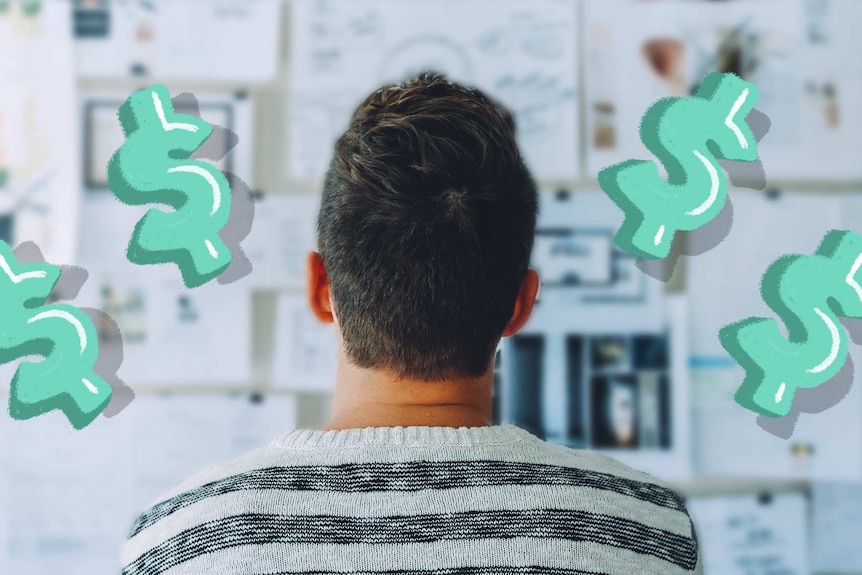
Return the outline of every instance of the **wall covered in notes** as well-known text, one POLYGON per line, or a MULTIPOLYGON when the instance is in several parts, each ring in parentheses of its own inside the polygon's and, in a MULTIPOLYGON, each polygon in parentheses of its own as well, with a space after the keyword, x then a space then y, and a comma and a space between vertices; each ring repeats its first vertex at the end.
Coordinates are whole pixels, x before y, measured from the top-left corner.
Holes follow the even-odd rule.
MULTIPOLYGON (((855 366, 862 365, 860 326, 849 321, 851 365, 841 375, 843 401, 818 413, 801 413, 794 427, 757 418, 732 400, 743 374, 716 339, 720 326, 745 316, 771 315, 758 289, 765 266, 784 253, 812 253, 827 229, 862 230, 862 106, 862 0, 411 0, 30 0, 35 12, 0 0, 0 241, 36 240, 50 260, 87 270, 75 304, 107 311, 123 336, 107 321, 97 325, 101 345, 122 347, 117 376, 136 392, 131 405, 76 433, 59 412, 24 422, 0 416, 0 574, 118 574, 120 546, 139 510, 195 472, 262 446, 295 427, 320 428, 328 417, 335 379, 336 327, 317 323, 306 304, 306 254, 315 248, 319 195, 333 147, 355 107, 370 91, 427 69, 485 91, 513 112, 519 145, 542 190, 532 263, 543 279, 538 304, 525 330, 501 343, 494 378, 494 423, 513 423, 562 446, 600 451, 670 483, 684 493, 704 549, 704 575, 862 575, 862 391, 855 366), (176 268, 145 269, 129 262, 124 251, 136 223, 150 207, 122 206, 107 188, 105 165, 124 137, 115 113, 129 93, 158 80, 174 95, 194 93, 201 117, 223 129, 210 150, 228 152, 213 164, 242 178, 254 191, 254 226, 241 245, 254 271, 232 284, 184 290, 176 268), (628 158, 653 158, 640 141, 639 120, 649 105, 661 97, 691 95, 708 71, 734 72, 761 89, 757 110, 769 118, 761 155, 766 183, 749 171, 730 187, 728 206, 704 234, 683 234, 682 247, 664 262, 644 262, 620 250, 612 240, 623 214, 597 186, 598 170, 628 158)), ((5 402, 15 365, 0 365, 0 401, 5 402)))

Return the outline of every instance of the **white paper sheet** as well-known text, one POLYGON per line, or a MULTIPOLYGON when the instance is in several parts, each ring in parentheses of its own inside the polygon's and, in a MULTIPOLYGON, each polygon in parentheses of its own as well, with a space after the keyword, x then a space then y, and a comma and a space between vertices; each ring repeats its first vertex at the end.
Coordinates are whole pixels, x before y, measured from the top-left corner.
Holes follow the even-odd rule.
POLYGON ((22 13, 15 3, 0 16, 0 77, 2 81, 0 92, 0 217, 11 216, 12 244, 33 241, 37 243, 47 261, 60 264, 72 263, 77 226, 77 212, 79 171, 77 161, 79 155, 75 101, 75 82, 72 52, 70 2, 46 2, 41 10, 32 17, 22 13))
MULTIPOLYGON (((636 268, 637 260, 611 244, 602 249, 600 244, 592 246, 600 251, 588 255, 594 280, 601 275, 610 276, 607 282, 595 281, 585 285, 542 285, 537 304, 529 321, 524 328, 523 333, 565 330, 607 332, 660 329, 663 321, 662 295, 664 284, 636 268)), ((537 239, 545 232, 558 231, 604 237, 610 243, 623 220, 623 213, 602 191, 589 189, 572 192, 562 196, 549 190, 543 190, 540 196, 537 239)), ((540 257, 536 261, 541 280, 544 260, 540 257)), ((534 251, 543 247, 539 241, 534 247, 534 251)), ((553 270, 546 270, 553 280, 553 270)))
POLYGON ((604 285, 612 282, 612 270, 611 259, 613 244, 611 235, 600 231, 594 232, 566 231, 562 230, 558 232, 546 232, 536 236, 531 266, 542 276, 545 285, 554 284, 589 285, 593 284, 604 285))
MULTIPOLYGON (((854 479, 862 477, 862 421, 858 416, 862 406, 862 386, 853 384, 848 395, 836 405, 818 414, 801 413, 792 436, 788 440, 775 436, 757 425, 757 414, 738 405, 732 398, 744 379, 744 372, 721 347, 717 334, 722 326, 751 316, 777 318, 761 299, 760 281, 769 264, 780 256, 791 253, 812 254, 828 230, 844 227, 850 212, 840 196, 799 193, 785 194, 773 200, 759 192, 732 192, 733 224, 728 237, 712 250, 687 259, 687 291, 690 302, 691 320, 690 326, 695 467, 699 473, 732 476, 854 479)), ((862 360, 859 346, 850 344, 850 355, 857 373, 862 360)))
MULTIPOLYGON (((89 192, 111 193, 106 180, 107 165, 111 157, 124 142, 124 135, 116 113, 133 91, 100 90, 84 92, 79 98, 81 119, 81 137, 83 154, 82 165, 82 187, 89 192)), ((211 147, 209 139, 204 145, 208 151, 227 153, 222 159, 203 159, 213 164, 220 170, 234 173, 243 179, 249 186, 253 186, 254 164, 254 104, 251 99, 236 94, 212 92, 192 92, 198 104, 200 117, 213 125, 233 131, 238 139, 236 145, 230 150, 228 140, 219 135, 219 142, 224 143, 224 148, 211 147)), ((191 114, 191 109, 184 107, 175 107, 175 111, 182 114, 191 114)), ((173 98, 184 92, 174 89, 168 84, 173 98)))
POLYGON ((337 359, 337 336, 335 324, 323 324, 316 319, 309 308, 305 294, 284 294, 279 297, 278 303, 273 370, 273 379, 276 387, 297 390, 330 391, 334 390, 337 359))
POLYGON ((586 47, 588 168, 591 175, 611 164, 633 158, 656 160, 639 139, 640 120, 651 104, 665 96, 689 96, 691 88, 711 70, 728 71, 731 59, 739 59, 743 78, 757 86, 761 96, 755 108, 768 116, 772 126, 758 148, 768 178, 809 178, 846 179, 862 177, 862 169, 854 154, 862 121, 862 113, 853 105, 862 95, 862 78, 856 60, 846 55, 862 52, 862 38, 855 32, 862 10, 858 2, 828 2, 825 10, 811 8, 824 3, 806 3, 801 0, 718 3, 690 2, 636 2, 632 0, 607 0, 587 2, 586 47), (650 63, 647 50, 664 55, 650 63), (721 61, 714 60, 717 52, 726 53, 721 61), (822 40, 811 41, 815 29, 822 40), (626 18, 617 17, 624 10, 626 18))
POLYGON ((158 366, 150 375, 149 380, 158 383, 243 384, 251 379, 251 297, 246 287, 238 284, 224 285, 212 282, 191 290, 187 289, 178 281, 166 280, 153 295, 153 336, 150 343, 151 356, 158 366))
POLYGON ((83 204, 81 218, 83 224, 79 259, 90 275, 75 303, 80 307, 91 307, 103 310, 117 322, 123 335, 123 362, 117 374, 128 384, 241 384, 249 381, 251 366, 251 296, 247 287, 238 282, 226 286, 213 281, 192 290, 183 287, 179 270, 175 264, 140 266, 125 260, 125 249, 135 225, 149 208, 145 206, 127 207, 109 193, 88 198, 83 204))
POLYGON ((10 572, 8 562, 9 532, 9 505, 6 494, 8 490, 8 473, 9 463, 8 458, 9 444, 11 439, 9 434, 8 423, 11 419, 8 414, 9 390, 8 384, 15 372, 9 364, 0 365, 0 572, 5 573, 10 572))
MULTIPOLYGON (((836 405, 820 413, 801 413, 792 435, 787 440, 772 434, 757 425, 757 413, 746 410, 732 399, 743 380, 745 371, 734 364, 723 365, 717 360, 710 364, 703 360, 691 365, 692 396, 696 402, 693 407, 694 470, 699 474, 743 477, 854 480, 862 476, 862 458, 860 454, 860 427, 858 414, 862 408, 862 394, 855 382, 849 394, 836 405)), ((850 347, 854 365, 862 365, 862 355, 850 347)))
POLYGON ((862 482, 819 482, 812 485, 812 570, 819 573, 862 573, 862 548, 859 544, 859 535, 862 531, 862 482))
POLYGON ((275 0, 222 0, 218 2, 201 2, 197 0, 136 0, 125 2, 110 0, 108 6, 110 23, 107 37, 78 37, 75 44, 76 63, 80 74, 92 77, 125 77, 143 75, 171 79, 178 78, 187 79, 269 81, 277 74, 282 2, 275 0))
POLYGON ((805 2, 805 39, 799 59, 804 107, 801 111, 799 124, 802 143, 796 150, 778 150, 777 141, 764 148, 763 159, 766 169, 773 165, 780 165, 782 173, 787 170, 789 176, 813 176, 825 178, 861 178, 862 173, 855 150, 859 147, 858 135, 862 126, 862 111, 856 103, 862 98, 862 66, 857 58, 847 56, 862 52, 862 37, 858 33, 858 26, 862 19, 862 4, 853 0, 809 0, 805 2))
MULTIPOLYGON (((586 121, 589 174, 595 174, 607 165, 633 157, 647 159, 649 153, 639 140, 638 129, 641 116, 653 101, 677 91, 681 96, 684 88, 663 81, 652 72, 644 58, 640 55, 644 41, 652 35, 671 36, 678 40, 679 33, 675 31, 675 18, 685 7, 677 3, 642 3, 624 0, 586 2, 585 43, 585 58, 587 115, 586 121), (625 11, 628 18, 619 18, 620 11, 625 11)), ((681 61, 676 66, 678 76, 685 76, 681 61)), ((700 3, 697 8, 705 7, 700 3)))
POLYGON ((808 544, 807 501, 802 493, 778 493, 763 501, 756 495, 701 497, 686 499, 686 505, 696 528, 706 575, 716 574, 727 575, 769 575, 779 573, 783 575, 809 575, 808 544))
POLYGON ((241 245, 253 266, 253 272, 240 283, 258 288, 304 288, 306 277, 306 259, 309 252, 317 250, 317 236, 316 229, 320 200, 319 194, 265 193, 255 204, 255 216, 252 229, 246 241, 241 245))
POLYGON ((334 142, 347 125, 351 113, 367 94, 385 83, 395 83, 428 67, 444 73, 451 79, 486 90, 515 113, 520 145, 534 174, 546 178, 574 178, 577 174, 578 93, 577 78, 577 36, 575 3, 567 1, 535 0, 528 3, 509 0, 433 1, 351 0, 347 1, 299 1, 291 3, 291 89, 289 175, 298 178, 321 178, 330 160, 334 142))
POLYGON ((125 412, 112 419, 100 418, 83 430, 73 430, 62 412, 52 412, 26 421, 8 420, 3 426, 18 439, 6 445, 4 472, 6 484, 2 497, 8 510, 8 539, 5 547, 9 562, 9 573, 36 573, 67 572, 77 574, 104 572, 115 573, 120 568, 119 551, 129 526, 126 509, 131 478, 129 467, 129 418, 125 412))
POLYGON ((272 394, 258 395, 243 394, 230 396, 234 408, 231 420, 232 431, 227 450, 229 457, 237 457, 250 451, 265 447, 281 435, 296 428, 297 424, 297 401, 294 395, 276 395, 272 394))
POLYGON ((130 446, 134 493, 132 513, 137 513, 156 498, 201 469, 218 463, 226 459, 225 446, 232 427, 227 423, 230 418, 229 405, 224 396, 207 394, 196 395, 182 394, 142 394, 127 409, 134 420, 134 429, 130 446))
MULTIPOLYGON (((132 454, 133 498, 134 504, 130 510, 133 514, 143 510, 145 506, 198 471, 227 459, 225 448, 232 429, 228 422, 230 418, 230 404, 223 395, 158 394, 154 395, 145 395, 137 399, 128 409, 134 418, 134 431, 130 448, 132 454)), ((131 516, 129 524, 135 519, 131 516)))
POLYGON ((247 394, 157 394, 143 396, 128 408, 134 420, 134 430, 131 443, 133 484, 130 511, 136 515, 157 498, 172 490, 194 474, 212 465, 220 464, 267 445, 281 434, 294 428, 296 423, 296 402, 292 396, 263 395, 256 399, 247 394))

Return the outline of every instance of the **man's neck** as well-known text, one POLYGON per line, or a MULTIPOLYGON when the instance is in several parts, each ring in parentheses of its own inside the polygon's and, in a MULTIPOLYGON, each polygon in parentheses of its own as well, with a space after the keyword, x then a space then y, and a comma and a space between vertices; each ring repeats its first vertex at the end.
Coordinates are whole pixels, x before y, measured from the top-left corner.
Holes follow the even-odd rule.
POLYGON ((333 397, 332 416, 322 430, 329 430, 374 427, 419 426, 462 427, 480 427, 492 425, 491 402, 493 371, 489 372, 481 377, 428 382, 399 379, 383 372, 358 368, 340 358, 336 378, 335 391, 333 397))

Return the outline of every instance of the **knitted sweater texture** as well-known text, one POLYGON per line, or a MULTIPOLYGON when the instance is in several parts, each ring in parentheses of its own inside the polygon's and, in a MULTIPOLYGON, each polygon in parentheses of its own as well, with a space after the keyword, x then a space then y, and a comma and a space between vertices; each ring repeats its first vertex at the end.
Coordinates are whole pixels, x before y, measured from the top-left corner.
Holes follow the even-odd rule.
POLYGON ((269 445, 228 462, 203 470, 157 500, 138 517, 123 550, 123 575, 287 575, 291 574, 414 575, 675 575, 699 573, 697 537, 682 498, 659 479, 635 470, 606 455, 549 443, 518 427, 508 424, 483 427, 378 427, 324 431, 299 428, 281 435, 269 445))

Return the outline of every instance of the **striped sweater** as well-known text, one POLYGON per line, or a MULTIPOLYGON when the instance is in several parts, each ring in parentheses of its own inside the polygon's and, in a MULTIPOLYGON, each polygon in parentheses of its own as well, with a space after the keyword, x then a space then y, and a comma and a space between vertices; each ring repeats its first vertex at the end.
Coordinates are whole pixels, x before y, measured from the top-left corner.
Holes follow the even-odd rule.
POLYGON ((379 427, 324 431, 298 428, 277 438, 270 445, 229 462, 203 470, 157 500, 137 518, 123 550, 123 575, 286 575, 290 574, 533 575, 673 575, 699 572, 697 537, 681 497, 654 477, 635 470, 606 455, 551 444, 518 427, 506 424, 483 427, 379 427))

